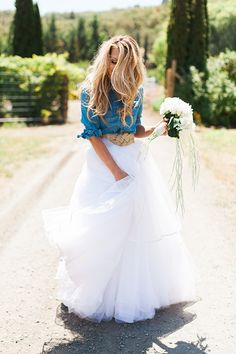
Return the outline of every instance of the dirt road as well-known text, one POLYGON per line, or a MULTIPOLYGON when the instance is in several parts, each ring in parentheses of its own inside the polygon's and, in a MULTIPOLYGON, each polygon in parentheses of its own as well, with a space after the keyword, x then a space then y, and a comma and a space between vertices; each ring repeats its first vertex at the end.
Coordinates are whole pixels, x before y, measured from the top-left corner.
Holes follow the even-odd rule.
MULTIPOLYGON (((1 294, 0 311, 0 352, 6 354, 73 353, 121 354, 159 353, 186 354, 210 353, 215 354, 236 354, 236 306, 235 302, 236 288, 236 240, 235 199, 225 185, 215 178, 214 173, 201 163, 200 179, 196 191, 192 190, 189 171, 185 171, 184 180, 186 213, 183 222, 183 237, 196 263, 201 277, 198 284, 199 301, 189 306, 176 305, 164 310, 157 312, 154 319, 132 324, 118 324, 113 321, 96 324, 82 320, 72 314, 68 314, 65 308, 56 299, 56 282, 55 275, 58 259, 58 252, 49 246, 43 233, 41 214, 41 209, 67 204, 84 159, 85 140, 74 144, 67 144, 63 150, 64 158, 63 163, 49 160, 48 164, 55 165, 55 172, 47 174, 47 182, 38 181, 38 186, 32 186, 31 197, 19 199, 17 206, 9 209, 10 215, 0 218, 1 228, 1 242, 0 255, 1 273, 0 282, 1 294)), ((162 137, 152 143, 152 151, 164 176, 168 179, 171 170, 175 147, 173 139, 162 137)), ((152 118, 149 111, 145 109, 144 117, 147 124, 152 124, 156 118, 152 118)), ((45 171, 50 169, 44 160, 45 171)), ((42 170, 40 163, 36 172, 42 170)), ((71 132, 76 129, 72 125, 71 132)))

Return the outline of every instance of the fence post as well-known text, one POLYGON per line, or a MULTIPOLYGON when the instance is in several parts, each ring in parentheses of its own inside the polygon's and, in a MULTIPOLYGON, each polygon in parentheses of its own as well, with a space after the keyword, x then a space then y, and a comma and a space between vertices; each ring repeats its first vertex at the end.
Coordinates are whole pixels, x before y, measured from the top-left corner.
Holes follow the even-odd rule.
POLYGON ((171 61, 173 62, 172 63, 171 68, 168 68, 166 72, 166 97, 173 97, 174 93, 175 78, 176 74, 177 61, 175 59, 171 61))
POLYGON ((64 123, 66 122, 67 118, 68 107, 68 103, 69 87, 68 89, 69 80, 66 74, 65 76, 64 74, 62 86, 60 94, 60 101, 61 105, 60 109, 61 113, 61 122, 64 123))

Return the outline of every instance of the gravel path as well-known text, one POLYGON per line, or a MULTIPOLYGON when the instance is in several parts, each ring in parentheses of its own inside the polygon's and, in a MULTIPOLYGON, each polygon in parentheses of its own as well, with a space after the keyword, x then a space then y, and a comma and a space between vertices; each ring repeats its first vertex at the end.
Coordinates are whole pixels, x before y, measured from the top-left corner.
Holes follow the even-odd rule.
MULTIPOLYGON (((185 171, 184 182, 186 212, 183 222, 183 237, 197 265, 200 275, 198 286, 199 301, 188 306, 176 305, 157 312, 154 319, 132 324, 118 324, 113 321, 96 324, 82 320, 72 314, 68 314, 65 307, 56 300, 56 283, 55 274, 59 254, 49 246, 43 233, 41 214, 41 209, 67 204, 84 159, 85 141, 80 140, 76 145, 68 144, 63 151, 67 158, 62 165, 58 165, 53 174, 47 174, 47 183, 41 182, 38 192, 32 191, 32 198, 22 200, 22 208, 12 208, 8 217, 0 219, 2 241, 0 251, 1 270, 0 285, 1 290, 0 317, 0 353, 9 354, 67 353, 128 354, 151 353, 192 354, 204 353, 223 354, 235 354, 236 313, 235 294, 235 272, 236 256, 235 233, 236 229, 234 196, 228 194, 227 186, 220 183, 211 171, 202 164, 199 183, 196 192, 192 191, 189 171, 185 171)), ((173 139, 162 137, 152 143, 152 151, 164 176, 169 179, 175 146, 173 139)), ((150 117, 150 113, 147 108, 143 116, 150 117)), ((146 120, 147 124, 152 124, 156 118, 146 120)), ((42 168, 39 163, 38 170, 42 168)), ((45 169, 49 168, 44 163, 45 169)))

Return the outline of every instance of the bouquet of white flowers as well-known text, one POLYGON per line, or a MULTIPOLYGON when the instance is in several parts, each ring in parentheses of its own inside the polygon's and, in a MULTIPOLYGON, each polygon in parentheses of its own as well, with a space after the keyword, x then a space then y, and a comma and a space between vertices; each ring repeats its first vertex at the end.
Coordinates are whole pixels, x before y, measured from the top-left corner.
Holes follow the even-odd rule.
MULTIPOLYGON (((175 175, 171 190, 176 185, 176 209, 181 206, 182 215, 184 212, 184 203, 182 183, 183 159, 184 151, 184 147, 188 145, 190 159, 192 170, 192 179, 194 190, 199 176, 199 164, 198 151, 194 137, 195 124, 193 121, 192 107, 190 105, 179 98, 175 97, 172 98, 168 97, 163 102, 160 107, 160 113, 168 124, 168 136, 176 138, 176 153, 170 179, 171 179, 175 170, 175 175)), ((141 153, 142 157, 146 155, 151 141, 162 134, 164 129, 162 125, 157 125, 157 126, 151 135, 147 138, 141 153)))
POLYGON ((193 131, 195 128, 195 122, 194 124, 193 119, 192 106, 177 97, 169 98, 168 96, 160 106, 160 113, 168 122, 168 136, 179 138, 179 132, 182 130, 186 130, 193 131))

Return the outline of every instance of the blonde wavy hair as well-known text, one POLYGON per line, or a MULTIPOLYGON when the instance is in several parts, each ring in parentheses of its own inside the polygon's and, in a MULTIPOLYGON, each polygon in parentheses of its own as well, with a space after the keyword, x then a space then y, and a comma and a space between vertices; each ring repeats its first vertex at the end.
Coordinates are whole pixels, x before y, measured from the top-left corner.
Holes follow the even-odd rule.
POLYGON ((132 106, 137 95, 139 87, 143 82, 145 74, 145 69, 140 49, 136 41, 131 36, 125 35, 118 35, 120 36, 115 36, 102 43, 94 60, 88 71, 88 74, 83 85, 86 89, 89 95, 88 112, 92 111, 93 115, 97 115, 106 123, 105 115, 110 104, 108 96, 109 91, 112 87, 115 90, 123 104, 119 112, 122 125, 127 125, 125 118, 128 114, 131 118, 131 126, 133 123, 132 106), (118 48, 119 53, 117 62, 110 77, 108 70, 110 63, 110 57, 112 48, 118 48))

